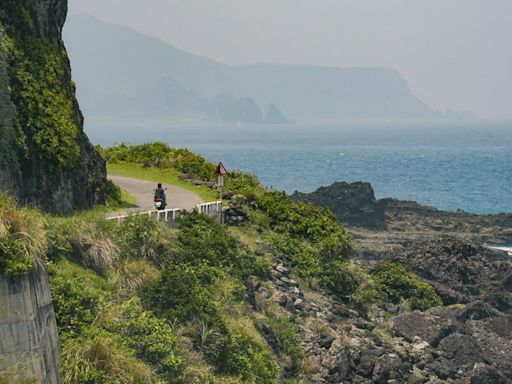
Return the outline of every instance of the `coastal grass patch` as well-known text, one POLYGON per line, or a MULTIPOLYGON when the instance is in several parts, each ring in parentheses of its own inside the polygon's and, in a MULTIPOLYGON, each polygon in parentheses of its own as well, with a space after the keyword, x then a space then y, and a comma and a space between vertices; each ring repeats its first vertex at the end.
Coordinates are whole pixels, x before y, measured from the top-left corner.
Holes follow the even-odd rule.
POLYGON ((205 186, 196 186, 180 178, 181 173, 177 170, 172 168, 168 168, 146 167, 142 164, 135 163, 121 162, 111 163, 110 161, 107 165, 107 170, 108 174, 112 175, 132 178, 154 182, 155 184, 159 182, 172 185, 177 186, 195 193, 204 201, 215 201, 219 199, 217 192, 205 186))

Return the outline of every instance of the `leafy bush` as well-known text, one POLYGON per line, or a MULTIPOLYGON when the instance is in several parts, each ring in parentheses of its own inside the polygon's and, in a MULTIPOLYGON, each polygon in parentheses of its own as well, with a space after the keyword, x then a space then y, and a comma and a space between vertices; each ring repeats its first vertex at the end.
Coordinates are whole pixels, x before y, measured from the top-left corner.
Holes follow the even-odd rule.
POLYGON ((278 366, 271 354, 263 345, 263 344, 246 333, 244 328, 232 330, 228 337, 227 343, 220 355, 218 361, 220 372, 238 376, 243 380, 252 383, 271 384, 277 382, 278 366))
POLYGON ((207 161, 202 157, 186 149, 175 149, 162 142, 155 142, 139 145, 131 145, 121 144, 113 147, 105 148, 97 147, 105 159, 110 162, 130 162, 142 164, 147 167, 168 168, 172 168, 177 170, 182 173, 191 175, 206 180, 212 180, 215 168, 214 164, 207 161))
POLYGON ((108 179, 106 185, 107 189, 106 193, 107 197, 107 202, 109 206, 119 206, 123 203, 122 192, 121 188, 115 184, 115 183, 108 179))
MULTIPOLYGON (((182 322, 196 319, 203 320, 208 324, 220 327, 224 326, 220 305, 215 301, 213 291, 217 282, 229 278, 222 269, 205 265, 179 264, 181 265, 171 264, 163 271, 161 277, 148 285, 143 292, 146 305, 154 310, 158 314, 170 320, 177 319, 182 322)), ((226 292, 234 299, 242 299, 242 291, 236 292, 226 292)))
POLYGON ((230 192, 233 194, 240 194, 246 197, 250 197, 252 200, 256 198, 257 194, 263 192, 264 190, 256 175, 239 171, 231 171, 228 177, 225 178, 225 190, 230 192))
POLYGON ((345 254, 340 256, 346 257, 350 248, 350 244, 349 237, 341 224, 330 210, 302 202, 295 202, 283 192, 268 192, 261 195, 256 201, 256 206, 268 214, 271 226, 274 231, 305 239, 314 242, 319 242, 325 239, 327 235, 338 234, 345 246, 344 250, 345 254))
POLYGON ((294 238, 281 236, 273 236, 273 244, 276 248, 278 250, 286 255, 290 260, 291 265, 296 273, 302 277, 311 277, 319 275, 323 269, 320 262, 319 250, 307 242, 298 238, 294 238))
POLYGON ((409 303, 412 309, 426 310, 431 307, 442 305, 442 300, 431 285, 419 281, 416 275, 406 271, 401 265, 394 263, 385 262, 378 265, 371 273, 377 285, 376 288, 382 291, 388 300, 397 305, 400 301, 405 300, 409 303))
POLYGON ((145 215, 133 215, 124 220, 121 225, 117 227, 116 236, 123 247, 123 254, 125 258, 137 258, 148 259, 158 265, 162 265, 166 262, 164 259, 168 252, 168 243, 170 232, 165 230, 163 226, 152 218, 145 215))
POLYGON ((75 337, 92 324, 95 319, 100 304, 105 297, 109 294, 110 288, 109 284, 103 279, 91 271, 88 271, 66 260, 63 260, 57 264, 50 264, 49 268, 50 284, 54 308, 56 315, 58 328, 61 339, 75 337))
POLYGON ((287 355, 291 357, 296 365, 300 362, 304 355, 299 336, 298 337, 296 326, 288 318, 282 317, 280 318, 274 318, 269 320, 270 329, 271 333, 269 341, 273 348, 279 356, 287 355))
POLYGON ((210 265, 227 268, 229 269, 238 264, 239 249, 236 240, 227 234, 221 225, 205 215, 193 213, 192 214, 181 217, 176 227, 178 230, 176 239, 178 242, 178 262, 198 262, 202 261, 210 265))
POLYGON ((337 260, 326 265, 326 266, 321 275, 321 282, 324 287, 341 296, 349 296, 355 293, 359 284, 356 277, 349 267, 349 263, 337 260))
POLYGON ((330 210, 301 202, 294 202, 285 193, 277 192, 267 192, 258 197, 254 204, 256 208, 264 212, 268 217, 270 227, 279 235, 274 237, 274 245, 281 251, 290 258, 291 264, 297 274, 306 277, 317 276, 322 273, 325 277, 333 270, 329 267, 334 262, 348 260, 351 250, 351 239, 341 224, 330 210))
POLYGON ((17 207, 15 201, 6 195, 0 192, 0 274, 14 276, 28 272, 37 265, 41 266, 45 263, 48 246, 48 241, 46 231, 46 221, 42 214, 35 210, 17 207))
POLYGON ((187 363, 185 357, 183 342, 180 336, 177 335, 167 321, 157 318, 152 314, 143 310, 138 301, 130 301, 123 305, 121 315, 118 319, 110 325, 113 331, 120 334, 127 345, 135 351, 138 357, 149 363, 156 368, 157 373, 167 380, 165 381, 173 384, 186 383, 185 371, 187 363))

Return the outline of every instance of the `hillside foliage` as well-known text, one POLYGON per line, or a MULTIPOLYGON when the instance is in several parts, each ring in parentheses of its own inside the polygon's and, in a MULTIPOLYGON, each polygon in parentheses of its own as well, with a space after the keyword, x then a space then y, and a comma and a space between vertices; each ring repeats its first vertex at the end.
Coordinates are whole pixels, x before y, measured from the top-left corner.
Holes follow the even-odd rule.
MULTIPOLYGON (((320 293, 334 295, 358 310, 366 311, 377 303, 407 303, 411 308, 423 310, 442 303, 433 289, 397 264, 383 264, 368 272, 350 260, 352 241, 342 225, 329 210, 293 201, 284 192, 267 192, 252 174, 236 173, 231 181, 232 202, 243 205, 249 218, 241 227, 228 228, 206 216, 195 213, 185 215, 172 227, 145 216, 131 216, 119 224, 104 219, 102 210, 82 213, 69 217, 50 216, 32 209, 19 207, 6 195, 0 195, 0 273, 14 276, 27 272, 37 265, 47 265, 62 349, 61 366, 64 384, 93 383, 169 383, 173 384, 278 383, 285 379, 294 382, 301 374, 307 354, 302 345, 300 319, 267 304, 259 305, 252 289, 254 280, 271 290, 273 269, 278 262, 288 266, 293 277, 320 293)), ((136 147, 120 146, 102 151, 111 161, 152 162, 158 158, 172 166, 183 159, 167 146, 155 143, 136 147)), ((210 164, 200 157, 194 172, 207 169, 210 164)))

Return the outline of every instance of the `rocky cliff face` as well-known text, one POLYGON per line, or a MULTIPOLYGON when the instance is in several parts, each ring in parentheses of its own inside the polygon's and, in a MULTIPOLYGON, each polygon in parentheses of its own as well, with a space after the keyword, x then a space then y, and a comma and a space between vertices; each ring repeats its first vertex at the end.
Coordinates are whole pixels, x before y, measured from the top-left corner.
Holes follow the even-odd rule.
POLYGON ((62 31, 67 11, 67 0, 3 0, 0 4, 0 188, 9 190, 17 196, 20 201, 36 205, 51 211, 65 213, 75 208, 87 208, 96 203, 102 203, 105 199, 106 171, 104 162, 90 143, 83 131, 83 118, 76 100, 69 62, 62 40, 62 31))

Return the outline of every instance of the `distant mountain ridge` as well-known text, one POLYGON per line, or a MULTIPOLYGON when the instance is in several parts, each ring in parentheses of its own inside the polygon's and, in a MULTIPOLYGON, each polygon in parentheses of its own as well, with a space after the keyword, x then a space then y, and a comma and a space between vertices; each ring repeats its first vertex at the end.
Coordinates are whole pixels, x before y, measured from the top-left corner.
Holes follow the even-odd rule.
POLYGON ((165 119, 259 123, 269 122, 284 123, 290 121, 285 115, 302 122, 335 121, 350 119, 373 119, 380 118, 419 119, 436 117, 435 113, 411 93, 405 80, 394 70, 383 68, 337 68, 310 66, 261 64, 232 66, 182 51, 156 38, 146 36, 126 27, 116 26, 97 20, 90 16, 75 16, 69 18, 64 33, 74 70, 73 74, 78 86, 78 94, 86 116, 97 117, 143 119, 154 118, 165 119), (261 109, 268 109, 267 116, 263 116, 261 109))

